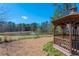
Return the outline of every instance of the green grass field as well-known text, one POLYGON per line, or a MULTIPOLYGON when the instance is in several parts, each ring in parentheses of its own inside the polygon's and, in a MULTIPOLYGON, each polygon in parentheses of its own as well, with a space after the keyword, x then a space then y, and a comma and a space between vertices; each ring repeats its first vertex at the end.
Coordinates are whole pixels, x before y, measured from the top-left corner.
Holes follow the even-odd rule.
POLYGON ((1 35, 0 38, 1 42, 2 41, 6 38, 8 40, 17 40, 24 39, 28 39, 35 38, 37 36, 35 35, 15 35, 11 36, 13 35, 9 36, 8 35, 4 36, 6 35, 1 35))
POLYGON ((45 37, 46 36, 47 37, 51 35, 38 35, 40 34, 31 35, 23 34, 25 35, 18 34, 20 35, 0 35, 0 41, 4 41, 4 39, 11 40, 16 40, 25 39, 29 39, 36 38, 45 37))
POLYGON ((43 46, 43 50, 47 55, 48 56, 65 56, 63 53, 58 50, 54 48, 53 47, 53 43, 51 42, 49 42, 43 46))

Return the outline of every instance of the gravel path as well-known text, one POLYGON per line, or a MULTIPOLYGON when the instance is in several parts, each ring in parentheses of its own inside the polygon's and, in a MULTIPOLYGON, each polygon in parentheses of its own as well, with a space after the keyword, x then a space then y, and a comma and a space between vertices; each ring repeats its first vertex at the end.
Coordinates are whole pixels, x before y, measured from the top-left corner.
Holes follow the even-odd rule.
POLYGON ((0 46, 0 55, 5 56, 44 56, 45 55, 43 51, 42 52, 43 45, 52 40, 52 37, 42 37, 44 38, 32 39, 20 40, 7 43, 1 43, 0 46))

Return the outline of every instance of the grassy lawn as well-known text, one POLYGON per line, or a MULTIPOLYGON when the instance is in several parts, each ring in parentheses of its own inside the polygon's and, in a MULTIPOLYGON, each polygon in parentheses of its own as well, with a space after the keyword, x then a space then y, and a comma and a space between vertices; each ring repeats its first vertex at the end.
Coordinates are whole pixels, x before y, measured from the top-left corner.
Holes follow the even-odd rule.
POLYGON ((33 35, 18 35, 6 36, 2 35, 4 36, 0 36, 0 38, 2 41, 6 38, 5 37, 9 40, 9 39, 12 40, 17 40, 26 39, 39 38, 39 36, 33 35))
POLYGON ((50 37, 50 35, 10 35, 4 36, 6 35, 0 35, 0 41, 4 41, 5 37, 9 40, 16 40, 29 39, 34 39, 32 38, 36 39, 42 37, 50 37))
POLYGON ((43 51, 47 53, 47 56, 64 56, 64 54, 58 50, 54 48, 53 47, 53 43, 51 42, 49 42, 43 46, 43 51))

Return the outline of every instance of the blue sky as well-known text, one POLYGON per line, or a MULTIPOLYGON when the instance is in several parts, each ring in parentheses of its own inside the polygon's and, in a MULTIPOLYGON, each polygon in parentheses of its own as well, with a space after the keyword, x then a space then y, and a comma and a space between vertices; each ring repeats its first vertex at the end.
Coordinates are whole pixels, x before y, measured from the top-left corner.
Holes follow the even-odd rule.
POLYGON ((11 21, 17 23, 28 23, 26 24, 35 22, 37 23, 40 23, 46 21, 50 21, 51 19, 50 18, 53 14, 54 7, 53 4, 49 3, 8 3, 4 4, 0 4, 0 6, 4 7, 7 11, 8 10, 7 14, 9 17, 10 18, 6 21, 11 21))
MULTIPOLYGON (((51 20, 50 17, 53 16, 54 12, 54 7, 56 7, 52 4, 54 3, 5 3, 7 4, 4 3, 2 4, 0 4, 0 8, 3 7, 5 7, 3 8, 7 10, 7 14, 9 18, 8 17, 7 21, 11 21, 17 23, 24 23, 29 24, 27 23, 32 23, 36 22, 37 23, 41 23, 47 21, 51 22, 49 21, 51 20)), ((79 11, 79 4, 77 4, 78 9, 79 11)), ((6 20, 5 19, 5 21, 6 21, 6 20)))

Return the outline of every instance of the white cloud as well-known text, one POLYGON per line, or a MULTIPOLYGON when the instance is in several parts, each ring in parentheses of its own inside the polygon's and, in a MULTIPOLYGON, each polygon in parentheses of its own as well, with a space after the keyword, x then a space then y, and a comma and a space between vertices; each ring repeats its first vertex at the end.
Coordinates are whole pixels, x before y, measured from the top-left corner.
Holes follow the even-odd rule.
POLYGON ((26 16, 21 16, 22 19, 27 20, 29 18, 26 16))

